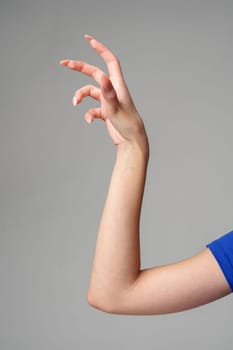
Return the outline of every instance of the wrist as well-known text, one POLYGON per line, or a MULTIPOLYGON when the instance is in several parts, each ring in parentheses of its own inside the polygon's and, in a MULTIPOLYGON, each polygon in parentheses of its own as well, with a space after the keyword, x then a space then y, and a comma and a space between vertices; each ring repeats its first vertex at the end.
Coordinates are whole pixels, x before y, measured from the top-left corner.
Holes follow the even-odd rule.
POLYGON ((117 156, 132 155, 139 157, 147 161, 149 160, 149 144, 148 139, 146 135, 143 135, 143 137, 138 137, 133 140, 121 143, 116 146, 117 156))
POLYGON ((149 160, 149 146, 148 141, 146 142, 127 142, 117 145, 116 150, 116 159, 120 161, 120 163, 125 163, 133 165, 140 164, 146 166, 149 160))

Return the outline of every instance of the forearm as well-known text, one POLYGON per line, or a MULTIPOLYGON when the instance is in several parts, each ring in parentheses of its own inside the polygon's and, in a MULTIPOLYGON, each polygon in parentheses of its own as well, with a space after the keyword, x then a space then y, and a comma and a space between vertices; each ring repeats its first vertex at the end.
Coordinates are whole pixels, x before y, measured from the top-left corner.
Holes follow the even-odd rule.
POLYGON ((146 176, 146 172, 148 160, 148 152, 144 152, 140 147, 136 145, 117 150, 116 159, 104 208, 99 228, 91 276, 89 292, 89 302, 95 306, 101 307, 101 303, 106 304, 117 301, 133 283, 138 277, 140 270, 140 242, 139 238, 140 216, 142 202, 146 176))

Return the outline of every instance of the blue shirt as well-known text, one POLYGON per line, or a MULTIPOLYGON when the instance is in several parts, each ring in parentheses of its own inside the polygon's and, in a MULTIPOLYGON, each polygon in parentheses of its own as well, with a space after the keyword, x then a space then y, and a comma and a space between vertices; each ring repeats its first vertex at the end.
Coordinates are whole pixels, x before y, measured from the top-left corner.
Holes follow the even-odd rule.
POLYGON ((210 250, 216 259, 227 281, 231 288, 231 289, 233 293, 233 231, 230 231, 221 237, 208 244, 207 246, 210 250))

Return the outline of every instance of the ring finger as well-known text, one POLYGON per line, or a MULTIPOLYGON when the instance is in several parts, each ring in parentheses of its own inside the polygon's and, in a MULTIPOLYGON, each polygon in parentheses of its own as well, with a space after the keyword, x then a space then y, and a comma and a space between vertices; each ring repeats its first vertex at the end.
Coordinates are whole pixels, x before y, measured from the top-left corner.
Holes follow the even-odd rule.
POLYGON ((84 97, 88 97, 88 96, 93 98, 98 101, 100 101, 101 92, 100 89, 93 85, 87 85, 77 90, 74 95, 73 100, 73 104, 74 106, 78 104, 79 103, 81 103, 84 97))

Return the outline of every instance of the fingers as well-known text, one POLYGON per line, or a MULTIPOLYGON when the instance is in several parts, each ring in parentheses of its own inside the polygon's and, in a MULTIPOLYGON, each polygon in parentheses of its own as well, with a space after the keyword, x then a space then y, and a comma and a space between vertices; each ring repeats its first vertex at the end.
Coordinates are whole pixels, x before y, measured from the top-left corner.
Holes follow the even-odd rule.
POLYGON ((77 90, 74 95, 73 100, 73 104, 74 106, 82 102, 83 98, 88 97, 88 96, 93 98, 98 101, 100 101, 101 93, 100 89, 95 86, 91 85, 87 85, 77 90))
POLYGON ((73 104, 74 106, 81 102, 85 97, 89 96, 101 102, 101 108, 92 109, 87 112, 85 116, 86 122, 91 123, 96 118, 100 118, 106 120, 106 115, 114 115, 120 107, 119 101, 122 100, 128 99, 128 91, 123 78, 120 64, 116 56, 104 45, 89 35, 85 35, 85 37, 96 52, 101 55, 107 66, 110 74, 110 77, 102 70, 95 66, 82 61, 77 61, 68 59, 60 61, 60 64, 74 70, 82 73, 94 79, 100 86, 100 88, 90 85, 85 86, 78 90, 76 92, 73 98, 73 104), (104 116, 102 115, 104 110, 104 116))
MULTIPOLYGON (((103 59, 107 66, 110 75, 114 80, 124 84, 123 74, 121 68, 120 63, 117 57, 104 45, 93 37, 89 35, 85 35, 85 39, 89 42, 92 47, 103 59)), ((107 76, 102 70, 95 66, 88 64, 82 61, 68 60, 69 59, 60 61, 60 64, 69 68, 80 72, 89 76, 93 78, 100 84, 101 79, 103 75, 107 76)))
POLYGON ((100 108, 91 108, 93 109, 89 109, 89 111, 85 114, 85 118, 86 122, 90 124, 91 123, 92 123, 94 119, 101 119, 105 120, 105 118, 103 116, 100 108))
POLYGON ((81 88, 76 91, 73 97, 73 104, 74 106, 82 102, 83 98, 88 97, 88 96, 100 102, 101 102, 101 96, 106 101, 111 104, 112 113, 118 109, 119 104, 116 93, 112 84, 110 80, 105 76, 103 76, 101 80, 101 89, 100 89, 93 85, 87 85, 81 88))
MULTIPOLYGON (((82 101, 83 98, 89 96, 99 101, 100 101, 102 97, 104 99, 109 102, 108 111, 110 115, 116 112, 119 108, 116 94, 111 82, 108 78, 104 76, 101 82, 101 90, 98 88, 92 85, 88 85, 83 87, 76 91, 74 96, 73 99, 73 104, 74 106, 82 101)), ((107 116, 103 111, 101 107, 97 108, 95 108, 89 109, 87 113, 85 115, 85 119, 88 123, 92 123, 94 119, 99 119, 106 120, 107 116)))
POLYGON ((119 80, 123 80, 123 76, 119 60, 118 59, 107 47, 97 40, 92 36, 86 34, 84 37, 90 44, 95 51, 99 54, 100 54, 107 66, 109 71, 110 75, 119 80))
POLYGON ((110 100, 113 104, 113 102, 117 102, 118 104, 117 97, 117 96, 114 88, 110 79, 104 76, 103 76, 101 80, 101 91, 104 98, 110 102, 110 100))
POLYGON ((70 60, 66 59, 68 60, 63 60, 59 63, 73 70, 78 71, 84 74, 89 76, 95 80, 96 80, 97 83, 101 84, 101 80, 103 76, 106 76, 106 74, 100 69, 99 68, 82 61, 78 61, 70 60))

